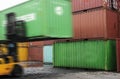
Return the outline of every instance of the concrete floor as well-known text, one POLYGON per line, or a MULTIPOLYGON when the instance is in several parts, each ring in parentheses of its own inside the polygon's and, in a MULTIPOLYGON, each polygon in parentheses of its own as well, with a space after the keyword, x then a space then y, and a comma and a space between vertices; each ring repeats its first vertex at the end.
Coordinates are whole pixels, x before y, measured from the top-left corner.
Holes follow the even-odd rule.
POLYGON ((78 69, 74 69, 58 68, 53 68, 52 66, 46 65, 43 67, 33 67, 25 68, 24 71, 24 75, 22 77, 18 78, 12 77, 8 77, 6 76, 0 77, 0 79, 120 79, 120 73, 113 72, 99 71, 92 70, 78 69))

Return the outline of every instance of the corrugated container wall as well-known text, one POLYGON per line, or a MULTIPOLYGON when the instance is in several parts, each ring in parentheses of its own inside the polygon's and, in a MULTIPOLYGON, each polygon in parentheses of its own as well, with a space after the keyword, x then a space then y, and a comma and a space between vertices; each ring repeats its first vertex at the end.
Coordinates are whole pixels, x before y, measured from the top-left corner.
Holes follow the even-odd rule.
POLYGON ((118 18, 118 13, 114 11, 108 10, 109 9, 98 8, 100 9, 89 10, 85 12, 83 12, 73 13, 74 32, 74 38, 77 39, 82 39, 86 38, 84 39, 93 38, 98 38, 113 39, 119 37, 118 29, 119 25, 118 18))
POLYGON ((116 40, 116 44, 117 56, 117 71, 120 72, 120 39, 118 39, 116 40))
POLYGON ((96 69, 111 70, 115 70, 116 68, 116 49, 115 40, 85 40, 87 41, 83 40, 85 41, 81 41, 65 42, 59 42, 54 44, 54 66, 57 67, 64 67, 79 68, 83 68, 96 69))
POLYGON ((113 4, 112 5, 112 0, 72 0, 72 4, 73 8, 72 8, 74 13, 75 12, 77 11, 90 9, 99 7, 103 7, 107 8, 114 9, 118 10, 120 7, 118 7, 118 4, 119 0, 113 0, 113 4))
POLYGON ((6 18, 6 14, 11 13, 9 12, 14 12, 16 15, 17 20, 24 20, 26 24, 26 37, 33 37, 31 38, 40 37, 45 38, 49 37, 54 38, 68 38, 72 37, 72 21, 71 16, 72 18, 71 7, 71 1, 69 0, 31 0, 29 1, 24 3, 8 9, 1 11, 0 16, 0 40, 4 40, 7 38, 5 37, 6 31, 6 18))

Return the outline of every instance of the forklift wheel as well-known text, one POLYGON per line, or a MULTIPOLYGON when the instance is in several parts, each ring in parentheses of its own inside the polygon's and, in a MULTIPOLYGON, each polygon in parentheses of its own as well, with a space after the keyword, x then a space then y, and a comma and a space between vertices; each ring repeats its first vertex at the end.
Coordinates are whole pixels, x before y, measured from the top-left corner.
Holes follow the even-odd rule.
POLYGON ((16 64, 13 69, 11 73, 11 76, 15 77, 19 77, 23 75, 23 70, 22 66, 16 64))

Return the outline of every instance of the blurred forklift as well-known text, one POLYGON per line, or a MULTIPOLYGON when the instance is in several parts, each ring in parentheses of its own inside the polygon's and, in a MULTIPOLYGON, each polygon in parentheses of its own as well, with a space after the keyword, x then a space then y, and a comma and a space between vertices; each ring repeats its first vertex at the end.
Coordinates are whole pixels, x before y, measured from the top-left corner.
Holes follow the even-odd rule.
POLYGON ((18 77, 23 75, 23 68, 19 63, 19 58, 18 53, 19 51, 21 52, 19 49, 18 51, 18 46, 21 46, 16 44, 19 42, 21 41, 19 40, 24 40, 25 34, 26 36, 25 31, 25 22, 21 20, 17 21, 16 22, 16 17, 14 13, 8 13, 10 14, 6 14, 7 19, 6 30, 6 36, 7 40, 4 40, 0 41, 0 75, 5 75, 16 76, 18 77))

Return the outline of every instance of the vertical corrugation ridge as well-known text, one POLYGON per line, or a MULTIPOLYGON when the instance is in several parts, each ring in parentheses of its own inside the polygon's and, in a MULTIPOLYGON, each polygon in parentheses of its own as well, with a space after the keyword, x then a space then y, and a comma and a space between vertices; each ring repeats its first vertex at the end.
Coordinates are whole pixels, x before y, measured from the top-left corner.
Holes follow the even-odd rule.
POLYGON ((107 62, 108 58, 108 51, 109 53, 108 48, 109 44, 108 46, 108 41, 107 41, 103 43, 105 43, 105 70, 108 70, 108 60, 107 62))

